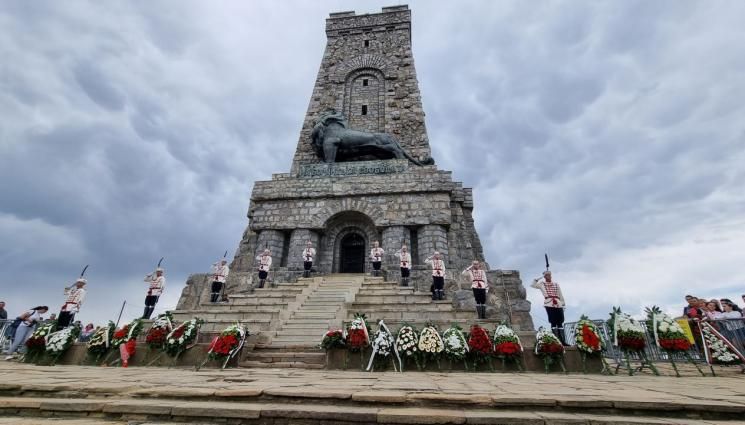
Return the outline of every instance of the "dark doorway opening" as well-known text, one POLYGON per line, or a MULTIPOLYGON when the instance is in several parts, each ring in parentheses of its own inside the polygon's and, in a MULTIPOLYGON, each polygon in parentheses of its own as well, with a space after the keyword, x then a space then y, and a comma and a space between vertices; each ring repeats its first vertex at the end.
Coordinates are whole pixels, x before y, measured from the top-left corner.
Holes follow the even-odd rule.
POLYGON ((342 238, 340 250, 340 273, 364 273, 365 259, 365 240, 359 233, 350 233, 342 238))

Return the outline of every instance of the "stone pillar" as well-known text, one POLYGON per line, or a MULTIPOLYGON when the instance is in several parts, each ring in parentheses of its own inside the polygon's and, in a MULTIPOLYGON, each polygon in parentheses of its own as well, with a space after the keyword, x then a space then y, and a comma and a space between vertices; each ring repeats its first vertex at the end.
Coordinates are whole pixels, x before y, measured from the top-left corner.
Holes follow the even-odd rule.
POLYGON ((395 272, 396 277, 400 274, 398 258, 394 255, 401 247, 402 243, 404 243, 410 248, 411 243, 410 238, 410 233, 409 229, 403 226, 391 226, 383 229, 382 236, 381 245, 386 252, 382 266, 390 272, 395 272))
POLYGON ((436 250, 440 252, 442 258, 445 262, 447 269, 450 265, 449 260, 448 262, 449 257, 447 231, 442 225, 425 225, 420 228, 417 233, 418 245, 418 259, 413 259, 416 264, 424 264, 424 260, 433 254, 436 250))
POLYGON ((272 267, 275 269, 279 267, 281 263, 283 250, 285 239, 285 233, 275 230, 263 230, 258 233, 257 245, 255 250, 253 262, 255 266, 259 263, 255 260, 256 256, 260 255, 266 247, 271 250, 272 258, 272 267))
POLYGON ((321 258, 319 257, 322 251, 319 242, 319 235, 314 231, 307 229, 297 229, 292 231, 290 238, 287 264, 288 270, 303 270, 303 262, 302 253, 306 246, 306 242, 310 240, 316 250, 316 256, 314 259, 314 268, 318 268, 321 258))

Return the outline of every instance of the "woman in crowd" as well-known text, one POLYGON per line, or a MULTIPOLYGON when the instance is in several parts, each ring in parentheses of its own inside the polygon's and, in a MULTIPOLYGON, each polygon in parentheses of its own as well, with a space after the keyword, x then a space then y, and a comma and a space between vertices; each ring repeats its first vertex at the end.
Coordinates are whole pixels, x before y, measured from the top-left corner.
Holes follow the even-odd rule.
POLYGON ((25 342, 32 334, 37 324, 44 320, 42 315, 48 312, 48 306, 39 306, 27 311, 17 318, 20 322, 15 332, 13 341, 7 353, 6 361, 12 359, 16 350, 25 343, 25 342))
POLYGON ((719 309, 718 300, 713 299, 705 303, 705 308, 704 312, 706 316, 710 320, 716 320, 720 318, 722 313, 720 307, 719 309))
POLYGON ((723 302, 722 305, 724 312, 720 313, 720 319, 724 320, 721 327, 723 331, 731 341, 738 337, 743 339, 743 332, 745 325, 740 312, 734 310, 734 305, 730 302, 723 302))

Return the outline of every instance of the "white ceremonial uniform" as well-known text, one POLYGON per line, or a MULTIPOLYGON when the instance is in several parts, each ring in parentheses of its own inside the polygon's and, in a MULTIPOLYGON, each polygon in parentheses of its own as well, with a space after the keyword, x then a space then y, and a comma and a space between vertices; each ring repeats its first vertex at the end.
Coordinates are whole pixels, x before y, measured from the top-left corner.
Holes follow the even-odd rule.
POLYGON ((404 268, 409 269, 411 268, 411 256, 409 252, 404 253, 398 252, 394 255, 398 258, 399 258, 400 264, 400 268, 404 268))
POLYGON ((306 247, 303 252, 303 261, 306 262, 313 262, 313 258, 316 254, 316 252, 315 248, 308 248, 306 247))
POLYGON ((486 273, 485 271, 480 269, 476 270, 470 269, 466 269, 461 274, 469 276, 472 283, 471 288, 480 289, 488 289, 488 285, 486 273))
POLYGON ((259 262, 259 271, 269 272, 272 264, 272 259, 271 255, 262 255, 264 254, 257 256, 256 258, 259 262))
POLYGON ((544 300, 544 307, 564 308, 566 304, 560 287, 558 282, 553 281, 549 283, 542 279, 534 279, 530 287, 541 290, 544 300))
POLYGON ((161 275, 162 276, 158 276, 154 274, 145 276, 144 281, 149 283, 148 294, 154 296, 158 296, 162 295, 162 293, 165 287, 165 277, 161 275))
POLYGON ((427 258, 429 259, 425 259, 425 263, 431 264, 432 268, 432 277, 441 277, 445 275, 446 268, 443 260, 439 259, 427 258))
POLYGON ((66 297, 64 307, 63 305, 62 311, 73 313, 76 313, 80 311, 80 308, 85 298, 86 293, 85 289, 81 288, 74 287, 72 288, 65 289, 65 293, 66 297))
POLYGON ((372 248, 370 252, 370 259, 374 262, 381 262, 382 260, 382 256, 383 256, 385 252, 382 248, 378 247, 379 248, 372 248))
POLYGON ((229 274, 229 268, 227 264, 223 265, 222 266, 221 262, 213 265, 213 282, 225 283, 226 280, 229 274))

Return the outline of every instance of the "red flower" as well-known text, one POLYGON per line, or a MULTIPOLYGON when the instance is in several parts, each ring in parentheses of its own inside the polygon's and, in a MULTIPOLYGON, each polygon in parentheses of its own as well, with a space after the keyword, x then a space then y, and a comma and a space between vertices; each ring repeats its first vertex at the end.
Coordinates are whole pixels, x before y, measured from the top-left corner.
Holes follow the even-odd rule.
POLYGON ((146 337, 146 342, 150 344, 155 344, 162 343, 167 335, 166 329, 162 328, 153 328, 149 330, 149 331, 146 337))
POLYGON ((473 325, 471 328, 468 343, 470 350, 478 354, 487 355, 492 353, 492 344, 487 331, 483 328, 477 325, 473 325))
POLYGON ((587 325, 583 325, 582 330, 582 335, 584 343, 588 346, 594 351, 598 351, 601 349, 601 345, 600 340, 594 331, 587 325))
POLYGON ((173 335, 171 336, 172 338, 177 339, 181 337, 183 335, 185 331, 185 326, 183 325, 181 325, 173 331, 173 335))
POLYGON ((128 326, 126 326, 118 330, 114 333, 114 339, 121 339, 126 337, 129 331, 128 326))
POLYGON ((646 343, 644 339, 640 337, 622 336, 618 336, 618 343, 621 348, 628 350, 639 351, 644 348, 646 343))
POLYGON ((133 337, 133 339, 131 339, 125 344, 127 352, 129 353, 130 357, 135 355, 136 349, 136 341, 133 337))
POLYGON ((552 342, 553 343, 541 343, 538 348, 538 352, 541 353, 551 355, 559 354, 563 352, 563 347, 561 344, 552 342))
POLYGON ((687 339, 681 339, 660 339, 660 346, 664 349, 670 351, 685 351, 689 349, 691 345, 687 339))
POLYGON ((352 348, 360 348, 368 346, 368 341, 365 335, 364 330, 360 329, 350 329, 347 336, 347 344, 352 348))
POLYGON ((497 355, 501 355, 510 356, 514 355, 520 352, 520 347, 517 343, 510 341, 506 341, 496 345, 494 350, 497 355))

